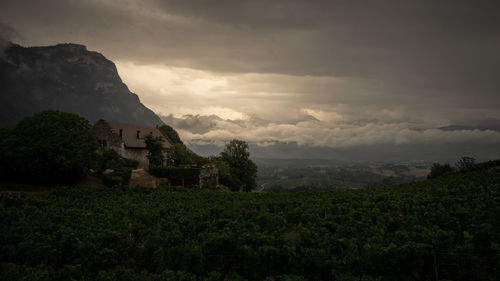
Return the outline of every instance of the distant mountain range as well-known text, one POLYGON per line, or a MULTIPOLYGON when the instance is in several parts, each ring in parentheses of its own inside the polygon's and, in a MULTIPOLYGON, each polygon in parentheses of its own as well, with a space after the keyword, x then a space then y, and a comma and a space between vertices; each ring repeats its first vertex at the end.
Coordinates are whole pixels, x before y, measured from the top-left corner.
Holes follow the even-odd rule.
POLYGON ((147 126, 164 125, 162 121, 156 114, 141 103, 137 95, 131 92, 119 77, 115 64, 98 52, 88 51, 85 46, 74 44, 59 44, 54 46, 38 47, 23 47, 17 44, 9 43, 0 52, 0 126, 14 125, 23 118, 41 110, 52 109, 76 113, 86 118, 93 123, 99 119, 147 126))
POLYGON ((486 125, 451 125, 443 127, 438 128, 444 131, 454 131, 473 130, 477 130, 484 131, 488 130, 492 131, 496 131, 500 132, 500 124, 490 124, 486 125))

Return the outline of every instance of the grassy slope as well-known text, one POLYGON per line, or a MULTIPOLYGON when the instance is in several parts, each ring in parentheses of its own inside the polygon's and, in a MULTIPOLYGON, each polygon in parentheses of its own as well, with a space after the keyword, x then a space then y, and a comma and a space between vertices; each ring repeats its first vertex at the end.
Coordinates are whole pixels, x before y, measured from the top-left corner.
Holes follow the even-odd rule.
POLYGON ((32 280, 76 279, 81 280, 159 280, 236 279, 261 280, 267 277, 319 280, 396 280, 434 280, 436 266, 440 279, 465 280, 498 280, 500 267, 500 169, 491 169, 451 175, 424 182, 400 186, 357 190, 343 190, 321 193, 290 193, 274 194, 234 193, 198 190, 100 189, 87 190, 71 189, 57 189, 44 199, 16 194, 1 194, 0 206, 0 280, 15 280, 27 275, 32 280))

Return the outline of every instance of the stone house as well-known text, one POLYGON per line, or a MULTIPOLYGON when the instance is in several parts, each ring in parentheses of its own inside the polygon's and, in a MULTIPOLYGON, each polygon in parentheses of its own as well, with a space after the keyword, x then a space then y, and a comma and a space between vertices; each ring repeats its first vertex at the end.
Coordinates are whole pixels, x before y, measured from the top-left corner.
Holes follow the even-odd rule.
POLYGON ((122 156, 129 159, 133 159, 139 161, 139 168, 148 168, 149 164, 149 161, 147 157, 148 151, 144 139, 146 135, 151 134, 156 137, 158 136, 162 137, 164 141, 163 145, 166 150, 173 145, 171 143, 168 139, 158 128, 120 123, 107 121, 101 119, 95 123, 93 128, 97 137, 101 151, 112 149, 118 152, 122 156))

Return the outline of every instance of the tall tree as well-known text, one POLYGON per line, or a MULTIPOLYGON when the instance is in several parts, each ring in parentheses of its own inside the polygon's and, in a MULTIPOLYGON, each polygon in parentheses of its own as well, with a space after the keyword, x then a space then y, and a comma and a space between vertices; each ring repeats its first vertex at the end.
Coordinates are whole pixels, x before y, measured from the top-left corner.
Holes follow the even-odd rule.
POLYGON ((187 148, 184 144, 180 143, 177 143, 173 145, 167 150, 169 160, 173 160, 173 161, 175 165, 192 164, 202 165, 208 162, 208 160, 204 157, 198 155, 187 148))
POLYGON ((449 164, 445 164, 433 163, 430 172, 427 176, 428 179, 430 179, 438 177, 446 174, 451 173, 454 171, 453 167, 449 164))
POLYGON ((178 134, 171 126, 167 125, 163 125, 159 127, 159 129, 172 143, 173 144, 183 144, 183 143, 178 134))
POLYGON ((164 159, 163 150, 163 143, 164 141, 162 137, 158 136, 156 137, 151 134, 149 134, 145 137, 146 149, 148 150, 148 154, 147 157, 149 161, 149 167, 155 167, 162 166, 163 164, 164 159))
POLYGON ((242 190, 247 192, 255 189, 257 185, 255 180, 257 172, 257 165, 248 157, 250 156, 248 143, 242 140, 232 139, 226 146, 223 152, 220 154, 223 161, 229 165, 230 175, 227 179, 222 179, 222 183, 228 185, 234 191, 242 190))
POLYGON ((91 129, 90 123, 85 119, 75 114, 52 110, 46 110, 24 119, 10 131, 3 130, 3 134, 9 133, 7 140, 2 141, 2 157, 5 157, 3 164, 7 163, 8 167, 3 167, 19 180, 37 183, 54 184, 73 184, 83 177, 94 163, 96 158, 97 140, 95 134, 91 129))
POLYGON ((456 165, 457 169, 461 171, 465 171, 474 167, 475 163, 475 158, 466 156, 460 159, 456 165))

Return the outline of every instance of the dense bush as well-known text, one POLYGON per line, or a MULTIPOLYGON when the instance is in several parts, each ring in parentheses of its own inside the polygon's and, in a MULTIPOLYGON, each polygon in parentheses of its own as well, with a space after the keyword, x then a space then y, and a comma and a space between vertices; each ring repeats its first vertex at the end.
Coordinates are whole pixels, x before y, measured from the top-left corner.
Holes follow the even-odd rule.
POLYGON ((163 125, 159 127, 159 129, 168 139, 172 144, 183 144, 183 143, 178 134, 173 128, 167 125, 163 125))
POLYGON ((493 166, 486 169, 465 173, 457 173, 424 182, 392 187, 310 193, 237 193, 187 189, 87 189, 59 188, 43 198, 14 194, 0 194, 0 280, 203 280, 434 280, 436 269, 440 280, 500 280, 500 169, 493 166))
POLYGON ((172 146, 167 150, 168 158, 169 160, 173 161, 174 165, 178 166, 181 165, 191 164, 202 165, 209 161, 205 158, 200 156, 188 149, 185 145, 181 143, 177 143, 172 146))
POLYGON ((146 149, 148 150, 147 157, 149 161, 149 167, 161 167, 164 163, 163 147, 164 139, 160 136, 154 136, 151 134, 149 134, 145 136, 144 141, 146 145, 146 149))
POLYGON ((484 162, 479 163, 475 163, 475 159, 471 157, 463 157, 455 164, 456 168, 454 168, 449 164, 444 164, 434 163, 431 167, 430 173, 428 174, 427 178, 430 179, 436 178, 441 176, 446 175, 453 173, 463 173, 475 171, 485 170, 491 168, 500 166, 500 160, 492 160, 484 162))
POLYGON ((97 168, 98 171, 101 172, 105 171, 107 169, 118 169, 124 167, 133 169, 137 169, 138 165, 138 160, 128 159, 123 157, 114 150, 110 149, 105 151, 98 155, 97 168))
POLYGON ((229 172, 226 177, 223 173, 219 181, 224 185, 228 186, 232 191, 251 191, 257 187, 256 180, 257 170, 257 166, 250 158, 249 147, 247 142, 241 140, 233 139, 226 146, 223 152, 220 152, 221 160, 227 164, 229 172))
POLYGON ((75 114, 51 110, 46 110, 24 119, 12 129, 0 129, 0 151, 2 176, 7 176, 14 180, 26 182, 48 184, 73 184, 85 176, 95 161, 97 145, 97 139, 87 120, 75 114))
POLYGON ((122 186, 126 186, 129 184, 131 176, 132 170, 132 168, 128 167, 119 167, 114 170, 110 173, 102 175, 102 181, 104 185, 109 187, 122 186))
POLYGON ((132 170, 138 168, 138 161, 131 159, 124 158, 120 155, 114 150, 110 149, 105 151, 98 155, 97 168, 98 172, 100 172, 102 177, 102 183, 106 186, 110 187, 119 186, 127 186, 130 180, 132 170), (107 169, 111 169, 113 172, 106 172, 107 169))
POLYGON ((437 178, 438 177, 451 173, 455 171, 451 165, 449 164, 445 164, 433 163, 433 165, 431 167, 430 172, 427 177, 429 179, 437 178))

